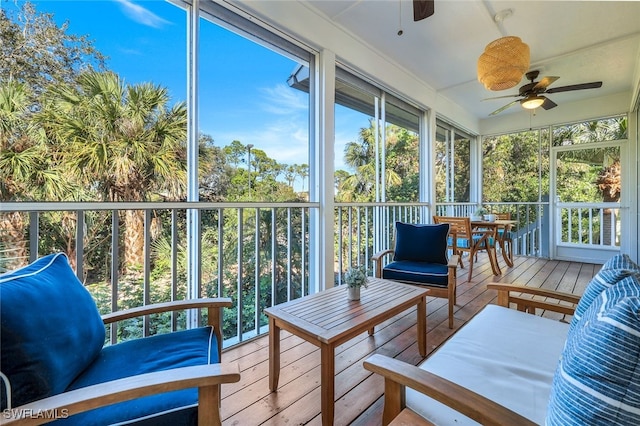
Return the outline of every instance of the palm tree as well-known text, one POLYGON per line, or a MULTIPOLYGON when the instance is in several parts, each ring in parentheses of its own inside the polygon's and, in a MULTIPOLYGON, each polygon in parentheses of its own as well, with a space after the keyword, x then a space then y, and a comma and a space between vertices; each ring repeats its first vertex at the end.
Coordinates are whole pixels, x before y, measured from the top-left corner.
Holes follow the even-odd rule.
POLYGON ((292 165, 288 165, 290 166, 287 166, 284 172, 284 177, 290 187, 293 187, 295 181, 296 171, 295 167, 292 165))
MULTIPOLYGON (((67 182, 62 169, 55 164, 53 147, 47 145, 42 138, 38 128, 32 120, 32 99, 28 86, 11 79, 0 83, 0 201, 30 201, 43 199, 56 200, 56 195, 68 188, 67 182)), ((25 215, 18 212, 5 212, 0 215, 0 244, 12 250, 4 253, 5 264, 0 266, 5 269, 20 266, 26 263, 28 258, 27 240, 25 234, 25 215)))
MULTIPOLYGON (((89 71, 79 76, 77 85, 62 85, 52 89, 50 102, 45 105, 41 120, 48 128, 49 134, 64 150, 65 162, 77 175, 86 187, 94 188, 100 198, 106 201, 149 201, 154 194, 160 194, 165 199, 179 199, 184 196, 186 181, 186 108, 183 102, 168 108, 169 96, 166 89, 149 83, 126 85, 116 73, 89 71)), ((143 262, 144 232, 144 217, 141 211, 132 210, 125 213, 124 222, 124 272, 129 271, 143 262)))
POLYGON ((308 164, 304 164, 300 165, 296 165, 296 170, 302 181, 302 192, 305 192, 305 181, 309 174, 309 168, 308 164))
MULTIPOLYGON (((344 179, 340 183, 339 191, 337 197, 338 201, 349 202, 358 201, 363 202, 375 200, 375 145, 374 140, 375 132, 373 119, 368 128, 361 128, 359 135, 358 141, 352 141, 346 144, 345 149, 345 163, 356 171, 355 173, 344 179)), ((387 167, 385 177, 387 187, 401 184, 401 178, 394 169, 387 167)), ((394 134, 400 130, 397 126, 388 126, 387 145, 387 152, 393 152, 394 143, 399 139, 394 134)))

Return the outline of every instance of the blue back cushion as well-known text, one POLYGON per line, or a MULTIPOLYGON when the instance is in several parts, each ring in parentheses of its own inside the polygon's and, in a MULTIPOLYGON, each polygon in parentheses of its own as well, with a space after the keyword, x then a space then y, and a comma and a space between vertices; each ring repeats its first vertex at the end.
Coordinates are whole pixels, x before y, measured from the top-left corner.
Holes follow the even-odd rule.
MULTIPOLYGON (((0 322, 1 372, 7 376, 10 384, 13 407, 62 392, 96 357, 104 344, 105 329, 95 303, 91 296, 74 274, 65 255, 60 253, 46 256, 23 268, 0 276, 0 322)), ((6 408, 5 392, 2 392, 2 409, 6 408)))
POLYGON ((394 257, 394 261, 411 261, 442 264, 447 264, 447 237, 449 230, 449 224, 411 224, 400 222, 396 222, 396 240, 394 257))
POLYGON ((627 254, 620 254, 613 257, 603 265, 600 271, 596 274, 588 285, 581 297, 576 309, 570 325, 570 334, 576 326, 575 325, 581 318, 592 303, 602 292, 626 277, 633 275, 640 278, 640 267, 631 260, 627 254))
POLYGON ((629 276, 604 291, 596 298, 576 325, 574 332, 569 335, 553 380, 547 415, 546 424, 550 426, 606 425, 640 425, 640 284, 635 276, 629 276))

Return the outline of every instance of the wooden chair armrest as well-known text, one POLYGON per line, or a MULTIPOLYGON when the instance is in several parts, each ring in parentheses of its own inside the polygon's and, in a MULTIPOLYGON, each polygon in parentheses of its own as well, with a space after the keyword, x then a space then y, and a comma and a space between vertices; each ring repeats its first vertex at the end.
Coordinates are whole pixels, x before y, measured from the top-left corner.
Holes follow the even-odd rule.
POLYGON ((456 269, 459 261, 459 255, 453 255, 449 258, 447 267, 450 268, 456 269))
POLYGON ((393 249, 387 249, 379 252, 373 255, 371 259, 374 263, 374 277, 379 278, 383 277, 382 276, 382 269, 383 267, 382 262, 382 258, 387 255, 395 253, 393 249))
POLYGON ((69 416, 104 406, 150 395, 190 388, 199 388, 200 399, 206 393, 208 402, 199 401, 199 410, 207 404, 217 410, 217 403, 220 384, 238 382, 240 378, 239 366, 236 362, 225 364, 214 364, 184 367, 134 376, 94 385, 67 392, 37 401, 3 412, 0 418, 0 425, 37 425, 56 420, 53 416, 36 416, 37 413, 52 413, 61 416, 69 416))
POLYGON ((576 306, 580 300, 580 296, 568 293, 546 289, 519 285, 499 283, 491 283, 487 285, 487 289, 498 290, 498 297, 497 304, 505 307, 509 307, 511 303, 515 303, 518 310, 535 314, 537 308, 573 316, 576 306), (512 292, 555 299, 557 302, 541 301, 543 300, 522 297, 511 294, 512 292), (568 302, 571 305, 563 305, 558 302, 568 302))
POLYGON ((183 300, 168 302, 146 305, 102 315, 102 321, 106 324, 127 319, 157 313, 182 310, 196 308, 213 308, 218 309, 224 307, 232 307, 232 302, 230 298, 203 298, 199 299, 183 300))
POLYGON ((470 418, 484 425, 516 425, 524 426, 535 425, 535 423, 497 403, 441 377, 404 362, 377 353, 364 361, 364 367, 368 370, 381 375, 385 378, 385 397, 383 417, 383 425, 388 425, 405 407, 404 391, 407 386, 420 392, 448 406, 470 418))
POLYGON ((387 249, 376 253, 376 254, 373 255, 371 259, 374 261, 378 261, 382 259, 382 257, 383 257, 389 254, 393 254, 394 253, 394 249, 387 249))

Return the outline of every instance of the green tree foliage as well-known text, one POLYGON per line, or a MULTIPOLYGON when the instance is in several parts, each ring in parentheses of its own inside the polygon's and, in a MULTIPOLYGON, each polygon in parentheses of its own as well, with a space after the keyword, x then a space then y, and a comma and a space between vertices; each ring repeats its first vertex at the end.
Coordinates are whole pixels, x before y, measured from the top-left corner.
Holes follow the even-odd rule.
MULTIPOLYGON (((469 139, 465 138, 456 138, 454 142, 452 151, 449 143, 444 140, 437 140, 435 146, 435 168, 436 190, 436 202, 470 202, 470 187, 471 143, 469 139), (451 192, 451 181, 453 181, 453 189, 451 192), (447 186, 449 187, 450 193, 447 193, 447 186)), ((442 129, 440 131, 448 133, 446 137, 450 134, 449 130, 442 129)), ((442 135, 437 135, 437 137, 442 137, 442 135)))
MULTIPOLYGON (((540 195, 539 191, 540 185, 541 171, 545 166, 540 160, 541 149, 538 131, 527 131, 518 133, 484 138, 482 146, 483 174, 483 202, 538 202, 540 195)), ((542 182, 542 188, 548 188, 549 183, 548 180, 542 182)))
MULTIPOLYGON (((174 200, 183 198, 186 184, 186 108, 184 103, 168 106, 169 96, 166 89, 149 83, 125 85, 116 73, 87 71, 78 76, 75 83, 52 86, 46 93, 41 113, 35 118, 46 132, 51 145, 59 147, 61 154, 60 158, 66 169, 74 174, 74 179, 81 187, 93 189, 93 200, 112 201, 151 201, 154 194, 161 194, 164 198, 174 200)), ((124 267, 126 272, 143 264, 144 235, 144 219, 142 211, 125 211, 124 216, 124 267)))
MULTIPOLYGON (((627 138, 627 117, 616 117, 553 127, 551 133, 546 130, 531 131, 484 138, 483 143, 483 202, 499 202, 546 201, 550 190, 550 167, 554 167, 556 174, 556 194, 562 202, 618 202, 621 191, 620 166, 620 151, 618 147, 588 145, 598 142, 622 140, 627 138), (550 164, 549 146, 568 147, 557 151, 555 164, 550 164)), ((580 212, 574 208, 571 220, 573 224, 581 223, 582 235, 578 235, 578 226, 574 227, 569 239, 567 227, 563 226, 563 241, 587 241, 590 233, 598 238, 599 232, 598 225, 610 229, 613 216, 607 212, 603 215, 605 224, 587 222, 587 218, 579 216, 580 212)), ((567 211, 563 211, 562 223, 568 223, 567 211)), ((599 208, 591 212, 593 217, 599 218, 599 208)), ((605 239, 609 239, 611 233, 605 232, 605 239)), ((533 214, 529 220, 536 220, 537 215, 533 214)))
MULTIPOLYGON (((387 125, 386 129, 385 166, 385 177, 387 201, 418 201, 418 189, 419 163, 417 159, 418 155, 418 138, 416 134, 394 125, 387 125)), ((361 128, 357 141, 352 141, 346 144, 344 155, 345 162, 355 173, 347 174, 342 171, 338 171, 335 178, 338 189, 336 200, 342 202, 369 202, 376 201, 376 162, 375 139, 375 122, 371 120, 368 128, 361 128)))
POLYGON ((201 200, 211 202, 224 201, 229 188, 234 169, 229 163, 230 158, 225 153, 224 149, 219 147, 215 146, 213 139, 210 135, 202 134, 200 136, 199 164, 200 170, 199 174, 200 178, 199 192, 201 200))
POLYGON ((90 68, 103 70, 105 58, 93 45, 87 36, 80 36, 67 33, 68 22, 59 27, 54 22, 52 14, 37 12, 35 6, 29 2, 24 2, 15 16, 5 9, 0 8, 0 64, 0 83, 12 80, 27 84, 34 95, 34 101, 50 84, 73 83, 80 71, 90 68))
MULTIPOLYGON (((34 124, 34 116, 41 108, 41 96, 51 84, 72 83, 80 69, 93 66, 100 70, 104 59, 86 37, 66 34, 67 26, 57 27, 50 14, 39 14, 31 3, 25 2, 17 13, 10 13, 4 9, 0 9, 0 97, 0 201, 60 200, 63 194, 70 192, 73 187, 59 160, 58 148, 47 143, 40 128, 34 124)), ((19 213, 1 213, 0 218, 0 245, 11 249, 6 258, 15 260, 0 267, 14 267, 23 263, 28 253, 25 232, 26 217, 19 213)))
MULTIPOLYGON (((6 61, 0 62, 0 188, 2 200, 109 201, 137 201, 186 200, 186 109, 183 103, 169 105, 167 89, 151 83, 128 85, 116 74, 104 69, 102 56, 87 38, 67 34, 67 24, 57 28, 49 14, 38 14, 28 2, 17 16, 10 16, 0 9, 0 48, 6 61)), ((244 327, 250 327, 256 312, 276 301, 282 301, 308 291, 307 265, 302 253, 308 253, 308 216, 299 209, 265 210, 245 209, 241 216, 233 209, 222 210, 202 211, 203 237, 203 255, 212 261, 203 265, 203 295, 232 296, 241 310, 244 327), (242 253, 238 253, 239 229, 244 229, 242 253), (242 269, 243 278, 238 288, 238 272, 242 269), (271 292, 272 278, 276 289, 271 292)), ((210 135, 199 135, 199 193, 202 201, 305 201, 306 195, 294 191, 293 186, 299 178, 304 191, 309 166, 280 164, 258 148, 252 151, 250 171, 247 162, 247 146, 236 140, 226 147, 217 147, 210 135), (286 182, 284 172, 293 172, 292 181, 286 182)), ((186 212, 151 211, 149 227, 152 242, 151 269, 152 302, 186 297, 186 212), (172 273, 180 284, 172 295, 172 273), (170 259, 177 254, 177 270, 173 271, 170 259), (176 230, 177 246, 171 241, 176 230)), ((86 212, 83 218, 85 236, 83 265, 87 280, 103 312, 111 310, 110 296, 112 212, 86 212)), ((120 309, 143 304, 143 281, 141 276, 144 218, 141 211, 125 211, 120 219, 119 235, 125 248, 120 253, 126 274, 118 276, 118 299, 120 309)), ((64 250, 73 261, 78 219, 73 211, 40 214, 40 252, 64 250)), ((27 259, 26 216, 2 214, 2 245, 22 248, 19 258, 27 259)), ((228 309, 225 336, 234 336, 238 312, 228 309)), ((134 335, 139 324, 128 324, 118 330, 119 337, 134 335)), ((171 318, 160 318, 156 329, 166 329, 171 318)))
POLYGON ((183 196, 186 183, 186 107, 182 102, 169 107, 169 95, 165 88, 148 83, 127 86, 115 73, 89 71, 78 76, 78 84, 60 85, 51 88, 40 121, 53 143, 63 147, 66 163, 74 169, 86 186, 96 187, 99 199, 106 201, 150 201, 153 193, 163 193, 166 198, 176 200, 183 196))
POLYGON ((558 126, 553 129, 553 146, 567 146, 587 143, 618 140, 627 138, 628 121, 626 117, 616 117, 610 118, 570 124, 563 126, 558 126))

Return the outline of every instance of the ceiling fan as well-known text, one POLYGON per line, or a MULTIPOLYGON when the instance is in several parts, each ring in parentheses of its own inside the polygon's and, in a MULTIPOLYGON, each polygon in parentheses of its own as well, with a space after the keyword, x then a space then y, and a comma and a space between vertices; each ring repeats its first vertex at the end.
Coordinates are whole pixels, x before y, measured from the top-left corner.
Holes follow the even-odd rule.
POLYGON ((414 22, 419 21, 428 17, 434 14, 434 0, 413 0, 413 4, 414 22))
POLYGON ((602 85, 602 81, 563 86, 548 89, 546 88, 561 77, 549 76, 544 77, 538 82, 535 81, 539 74, 539 71, 535 70, 526 73, 526 78, 531 82, 524 85, 519 88, 519 93, 514 95, 508 95, 484 99, 484 100, 505 98, 514 97, 519 97, 522 99, 517 99, 502 107, 494 111, 490 115, 495 115, 505 110, 515 104, 519 102, 524 109, 534 109, 540 107, 546 110, 556 107, 557 104, 542 94, 563 92, 587 89, 600 88, 602 85))

